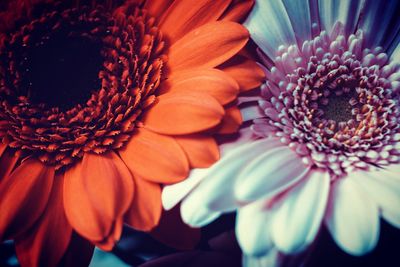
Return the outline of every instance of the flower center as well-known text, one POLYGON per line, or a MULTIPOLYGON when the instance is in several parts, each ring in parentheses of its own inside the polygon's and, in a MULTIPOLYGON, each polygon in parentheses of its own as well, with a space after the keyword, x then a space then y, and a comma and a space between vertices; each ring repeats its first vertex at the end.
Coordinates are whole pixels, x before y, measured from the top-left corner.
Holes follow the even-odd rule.
POLYGON ((254 132, 262 136, 273 135, 296 151, 308 164, 327 169, 332 173, 332 177, 341 176, 355 168, 369 168, 369 166, 382 166, 400 162, 400 130, 399 85, 399 66, 388 60, 388 56, 382 52, 382 48, 368 49, 363 48, 363 33, 359 31, 345 39, 343 26, 338 22, 329 36, 324 30, 312 40, 304 42, 301 48, 294 45, 280 48, 277 56, 274 61, 275 65, 270 69, 266 86, 262 88, 263 99, 259 105, 265 112, 267 118, 255 120, 254 132))
POLYGON ((140 125, 140 116, 155 101, 165 57, 163 53, 164 44, 154 19, 133 2, 128 1, 126 5, 111 9, 95 3, 90 6, 69 7, 66 3, 60 1, 55 4, 44 5, 34 12, 26 12, 34 16, 14 24, 19 26, 10 33, 0 33, 0 136, 2 142, 19 151, 22 156, 34 155, 44 163, 55 165, 56 169, 66 166, 81 158, 87 152, 100 153, 121 148, 140 125))
POLYGON ((64 111, 73 107, 78 104, 84 104, 90 97, 92 91, 100 88, 101 84, 98 75, 102 65, 103 59, 101 56, 101 44, 84 37, 68 37, 67 33, 71 31, 61 31, 49 36, 42 36, 41 39, 46 39, 45 42, 41 41, 26 51, 25 56, 22 57, 22 61, 19 65, 21 70, 21 74, 23 78, 22 87, 25 90, 24 95, 28 96, 32 103, 40 104, 43 103, 50 107, 57 107, 64 111))

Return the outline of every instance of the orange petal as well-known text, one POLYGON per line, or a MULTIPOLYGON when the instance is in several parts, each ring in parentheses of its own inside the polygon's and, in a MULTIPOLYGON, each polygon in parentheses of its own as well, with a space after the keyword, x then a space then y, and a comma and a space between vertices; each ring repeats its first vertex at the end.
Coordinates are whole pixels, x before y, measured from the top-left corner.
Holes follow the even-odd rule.
POLYGON ((224 13, 221 18, 221 20, 233 21, 238 22, 243 22, 244 20, 247 16, 254 4, 254 0, 234 0, 234 1, 228 8, 224 13))
POLYGON ((216 99, 223 105, 224 105, 234 100, 239 92, 239 85, 232 77, 220 70, 214 69, 194 69, 196 70, 180 71, 172 74, 165 83, 165 84, 162 88, 163 92, 185 92, 185 91, 205 93, 212 96, 216 99))
POLYGON ((203 135, 190 135, 186 136, 181 136, 175 137, 176 140, 185 152, 189 160, 190 165, 194 168, 204 168, 208 167, 214 163, 219 159, 219 151, 218 146, 214 138, 203 135))
POLYGON ((184 223, 181 218, 180 213, 180 205, 178 205, 171 210, 167 211, 163 211, 160 222, 156 228, 152 230, 151 235, 158 240, 163 243, 169 246, 182 250, 192 249, 199 243, 201 235, 200 229, 192 228, 184 223))
POLYGON ((161 195, 161 189, 160 185, 152 182, 147 181, 135 175, 136 192, 131 206, 125 216, 125 220, 127 224, 131 226, 137 230, 145 231, 149 231, 155 227, 158 223, 160 219, 162 210, 161 195))
POLYGON ((152 17, 159 18, 165 13, 168 8, 173 2, 172 0, 161 0, 163 1, 157 0, 155 1, 149 0, 147 1, 146 1, 144 5, 144 9, 146 9, 152 17))
POLYGON ((57 175, 54 180, 53 187, 46 209, 40 218, 30 230, 20 238, 17 238, 15 242, 16 253, 21 266, 29 266, 33 267, 40 266, 57 266, 57 265, 66 251, 72 234, 72 228, 69 224, 65 216, 62 198, 63 177, 57 175))
POLYGON ((237 132, 242 122, 242 117, 240 111, 237 107, 231 107, 226 109, 226 113, 220 126, 218 129, 218 133, 222 134, 226 134, 235 133, 237 132))
POLYGON ((11 173, 17 163, 17 162, 19 158, 10 150, 6 150, 0 158, 0 182, 11 173))
POLYGON ((0 240, 3 240, 15 237, 22 233, 34 224, 44 211, 48 201, 52 187, 54 176, 54 168, 45 165, 35 159, 27 159, 10 175, 4 179, 0 185, 0 240))
POLYGON ((208 23, 188 33, 170 47, 169 59, 168 63, 171 68, 172 72, 177 70, 198 67, 214 67, 226 61, 238 52, 245 45, 249 38, 249 33, 244 27, 239 24, 231 22, 224 22, 218 21, 216 22, 208 23))
POLYGON ((88 241, 79 236, 77 233, 73 232, 71 238, 68 248, 61 261, 58 267, 85 267, 89 266, 90 261, 91 261, 94 249, 94 246, 88 241))
POLYGON ((160 24, 161 31, 169 38, 171 43, 173 43, 190 31, 199 27, 208 22, 215 21, 221 16, 230 3, 230 0, 198 0, 194 1, 180 0, 175 0, 172 4, 165 12, 165 14, 160 24))
POLYGON ((222 70, 228 74, 236 80, 239 84, 241 92, 247 91, 254 88, 260 86, 265 79, 265 75, 262 69, 253 61, 246 58, 242 56, 236 56, 230 60, 219 67, 222 70))
POLYGON ((113 223, 115 219, 123 215, 128 208, 132 200, 133 192, 133 185, 132 176, 128 169, 120 158, 113 151, 99 155, 86 153, 82 160, 66 171, 64 182, 64 204, 67 218, 75 230, 80 234, 90 240, 95 241, 101 241, 106 239, 112 231, 113 223))
POLYGON ((173 92, 159 96, 158 98, 158 102, 148 111, 146 113, 143 120, 146 128, 159 133, 175 135, 196 133, 213 127, 219 124, 224 114, 224 110, 223 108, 216 99, 204 93, 194 92, 187 91, 189 92, 173 92))
POLYGON ((151 181, 162 183, 175 183, 187 177, 189 169, 189 165, 186 157, 182 149, 172 137, 161 135, 142 128, 141 127, 124 148, 122 148, 119 152, 124 161, 135 176, 139 176, 151 181))
POLYGON ((110 232, 107 237, 103 240, 99 242, 95 241, 94 242, 96 246, 105 251, 110 251, 113 249, 114 245, 120 238, 122 233, 123 223, 123 217, 121 216, 114 222, 110 232))

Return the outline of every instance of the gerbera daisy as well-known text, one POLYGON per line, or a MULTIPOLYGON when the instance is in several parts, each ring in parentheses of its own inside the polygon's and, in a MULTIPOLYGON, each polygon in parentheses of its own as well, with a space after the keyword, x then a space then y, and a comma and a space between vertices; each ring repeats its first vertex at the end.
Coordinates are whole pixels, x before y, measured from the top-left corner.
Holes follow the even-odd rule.
POLYGON ((192 167, 207 167, 220 157, 213 134, 236 132, 241 122, 240 112, 233 104, 238 93, 260 85, 263 74, 244 76, 258 65, 244 56, 235 56, 249 40, 248 31, 238 23, 244 18, 252 6, 252 1, 209 1, 205 0, 147 1, 96 1, 18 0, 1 3, 0 42, 0 240, 15 239, 18 258, 23 266, 56 266, 63 256, 64 263, 72 259, 67 254, 77 252, 75 244, 87 247, 89 258, 93 248, 83 241, 88 241, 104 250, 110 250, 119 238, 124 223, 140 230, 149 231, 158 223, 162 208, 160 196, 162 185, 182 181, 192 167))
POLYGON ((179 184, 167 187, 163 192, 163 204, 168 209, 192 190, 182 203, 181 212, 184 220, 192 225, 204 225, 223 212, 238 210, 236 232, 240 244, 245 253, 251 255, 261 255, 271 250, 287 253, 295 253, 304 250, 315 238, 323 221, 337 244, 345 251, 353 255, 361 255, 372 250, 377 243, 381 217, 396 227, 400 227, 400 88, 399 1, 346 1, 342 2, 320 1, 258 1, 245 24, 259 49, 267 78, 257 97, 240 98, 244 120, 249 120, 250 125, 245 124, 238 139, 221 145, 224 152, 220 161, 210 168, 193 170, 190 178, 179 184))

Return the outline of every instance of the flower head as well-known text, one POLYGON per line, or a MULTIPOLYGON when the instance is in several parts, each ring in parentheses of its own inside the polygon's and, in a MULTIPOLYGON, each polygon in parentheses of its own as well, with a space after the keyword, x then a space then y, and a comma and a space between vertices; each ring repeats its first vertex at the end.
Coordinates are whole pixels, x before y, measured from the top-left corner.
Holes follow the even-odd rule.
POLYGON ((323 220, 327 226, 334 239, 343 250, 354 255, 365 254, 375 247, 379 236, 379 216, 399 228, 400 180, 398 176, 400 171, 400 79, 398 31, 400 23, 396 16, 399 6, 396 2, 349 1, 338 6, 326 1, 309 1, 306 7, 298 6, 300 2, 286 1, 258 1, 245 24, 259 48, 259 53, 265 68, 266 80, 258 95, 239 99, 244 120, 252 121, 250 127, 245 124, 237 141, 222 143, 223 155, 221 160, 208 169, 193 171, 191 177, 180 185, 172 186, 163 191, 164 205, 168 207, 177 201, 169 195, 180 187, 185 187, 187 192, 198 185, 182 203, 182 216, 191 225, 203 225, 216 217, 222 212, 238 210, 236 233, 244 252, 251 255, 257 255, 276 250, 286 253, 295 253, 303 250, 314 241, 323 220), (384 20, 380 20, 374 13, 385 9, 384 20), (202 210, 201 215, 191 210, 202 210))
POLYGON ((219 133, 231 133, 237 130, 241 122, 239 110, 232 105, 239 93, 259 85, 262 75, 248 79, 241 72, 256 66, 249 58, 236 55, 245 45, 249 36, 247 30, 235 21, 242 21, 252 6, 252 1, 150 1, 133 0, 125 1, 102 1, 14 0, 1 5, 0 36, 0 211, 0 240, 15 239, 18 257, 23 266, 56 265, 75 243, 75 232, 93 244, 105 250, 110 250, 119 238, 124 223, 140 230, 149 231, 159 222, 161 211, 161 185, 183 180, 191 167, 207 167, 220 157, 213 135, 219 133))

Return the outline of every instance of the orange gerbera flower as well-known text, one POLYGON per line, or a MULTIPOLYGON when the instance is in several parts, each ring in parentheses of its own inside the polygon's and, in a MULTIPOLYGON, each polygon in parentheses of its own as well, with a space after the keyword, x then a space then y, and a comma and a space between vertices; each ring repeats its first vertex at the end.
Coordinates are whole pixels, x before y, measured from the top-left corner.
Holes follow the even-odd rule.
POLYGON ((82 1, 17 0, 5 2, 8 9, 2 11, 0 24, 0 240, 15 239, 18 258, 23 266, 55 266, 61 261, 68 264, 79 246, 79 252, 90 259, 93 247, 86 244, 86 240, 105 250, 111 250, 120 235, 124 223, 140 230, 149 231, 158 223, 161 213, 160 193, 162 185, 180 181, 186 177, 191 167, 207 167, 219 158, 219 152, 213 134, 235 132, 241 122, 240 114, 234 103, 238 94, 259 85, 263 74, 253 61, 237 54, 247 43, 249 36, 247 30, 239 24, 251 8, 253 1, 210 0, 140 1, 82 1))

